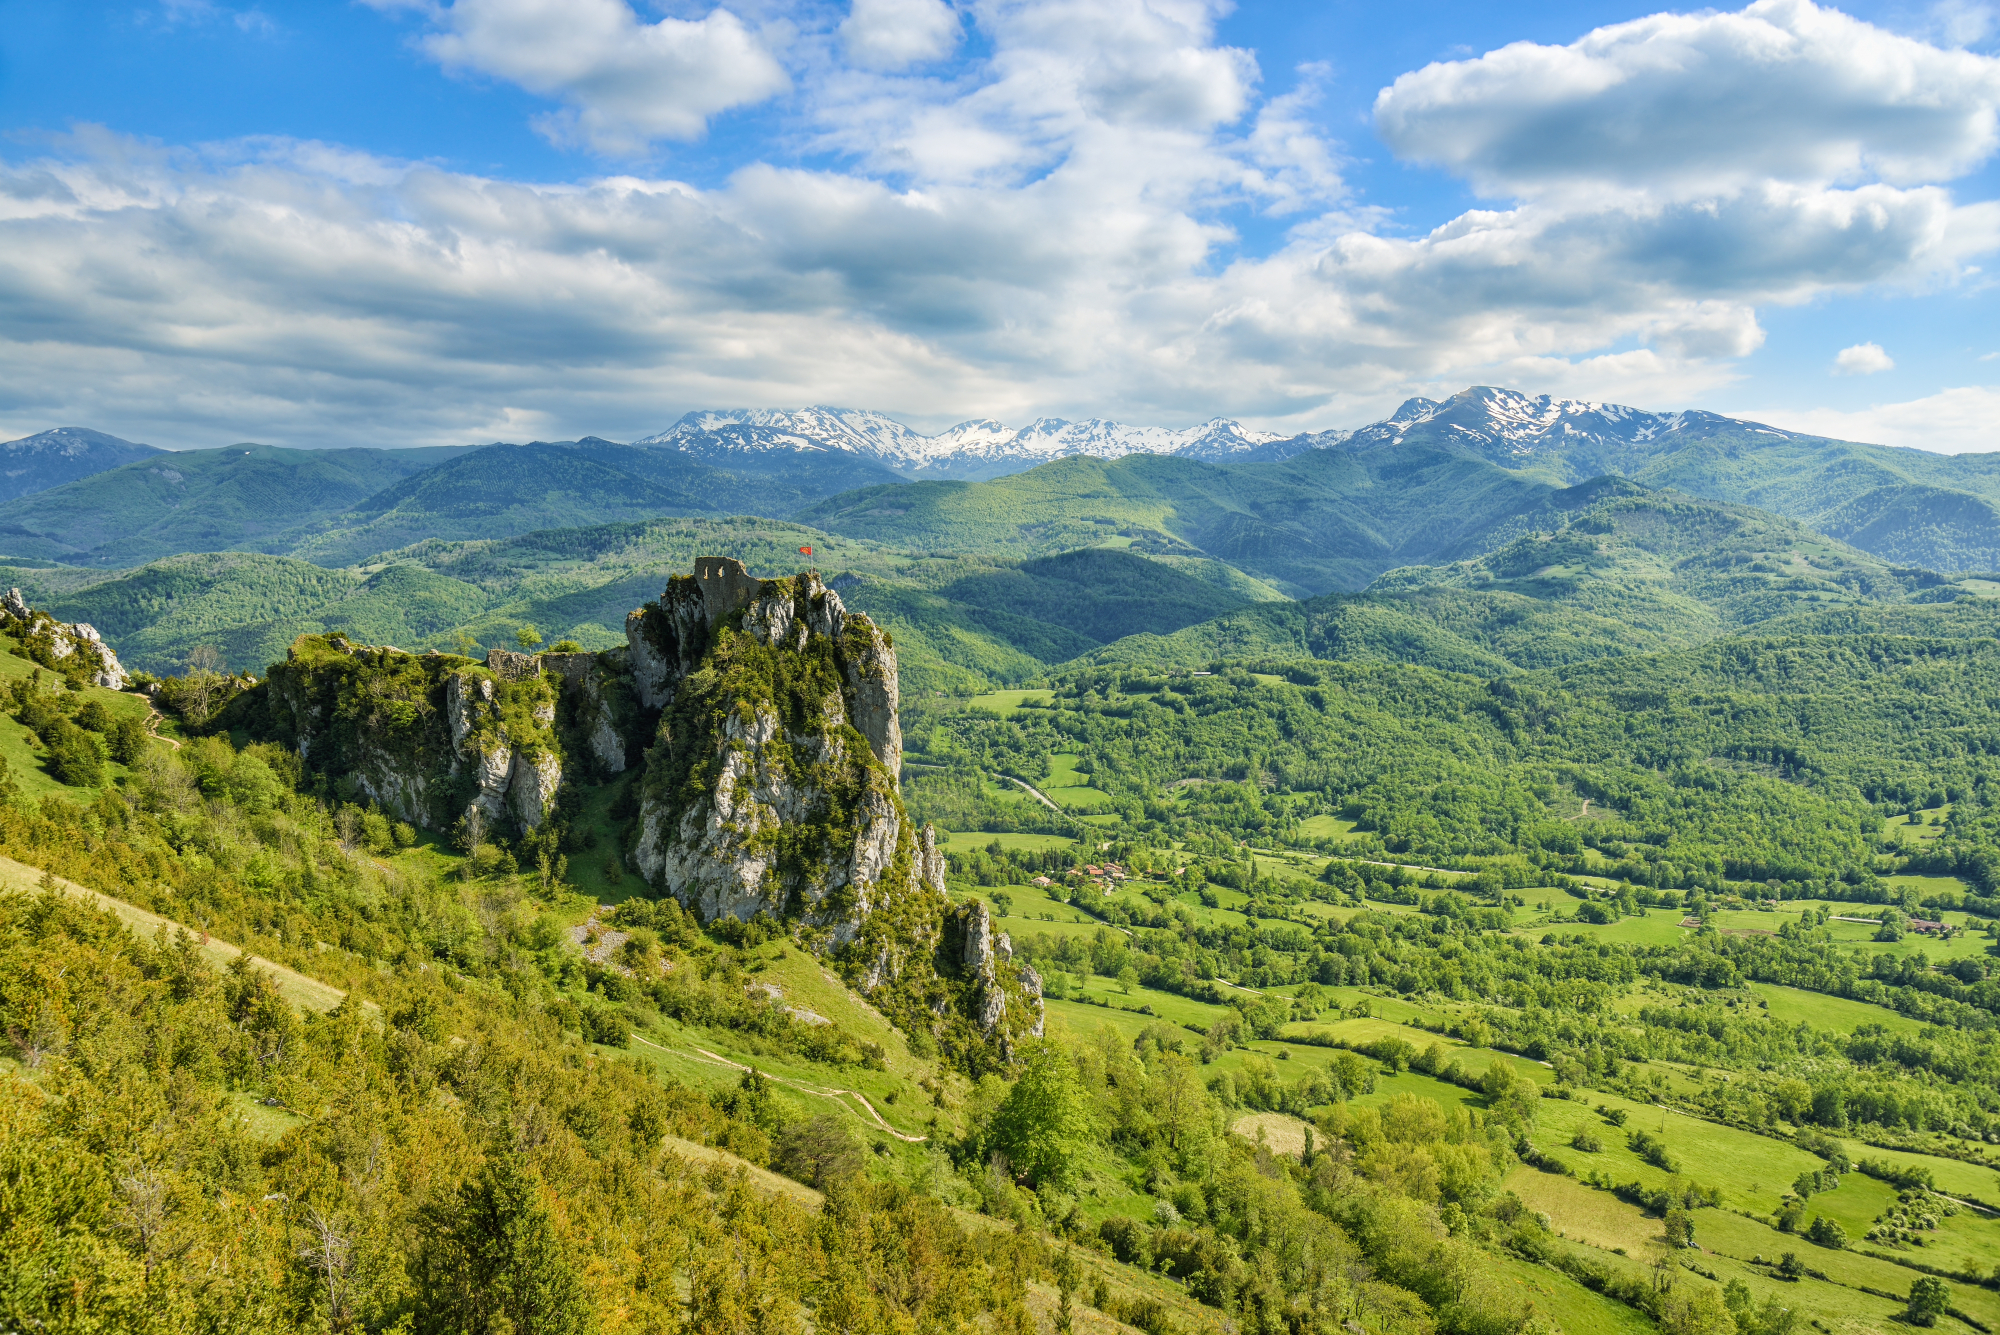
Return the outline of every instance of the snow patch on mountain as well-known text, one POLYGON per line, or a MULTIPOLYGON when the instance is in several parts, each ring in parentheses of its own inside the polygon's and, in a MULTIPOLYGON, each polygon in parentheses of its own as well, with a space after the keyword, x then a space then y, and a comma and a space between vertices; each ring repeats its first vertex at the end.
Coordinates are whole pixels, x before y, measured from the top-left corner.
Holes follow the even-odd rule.
POLYGON ((795 410, 705 410, 688 413, 668 429, 632 443, 675 448, 706 456, 773 448, 850 451, 910 474, 943 476, 1014 471, 1059 458, 1078 456, 1117 458, 1136 453, 1179 455, 1204 459, 1237 458, 1285 437, 1220 418, 1185 429, 1137 426, 1100 419, 1080 421, 1044 417, 1016 429, 987 418, 964 422, 928 437, 883 414, 866 410, 817 406, 795 410))

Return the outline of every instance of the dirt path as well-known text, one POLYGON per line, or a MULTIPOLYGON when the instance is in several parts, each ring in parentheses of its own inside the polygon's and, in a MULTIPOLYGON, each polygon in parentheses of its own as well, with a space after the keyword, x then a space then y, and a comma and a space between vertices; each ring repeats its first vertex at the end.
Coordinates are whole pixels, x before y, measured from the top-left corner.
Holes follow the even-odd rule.
MULTIPOLYGON (((55 888, 114 914, 138 934, 152 938, 163 928, 170 934, 184 930, 199 943, 200 952, 218 967, 225 967, 245 952, 238 946, 212 937, 206 933, 61 878, 54 878, 55 888)), ((345 991, 261 957, 250 955, 251 964, 271 976, 281 994, 299 1006, 323 1013, 335 1009, 346 997, 345 991)), ((0 893, 39 893, 43 871, 0 855, 0 893)), ((377 1009, 373 1003, 363 1002, 369 1010, 377 1009)))
POLYGON ((156 740, 162 741, 177 750, 181 749, 182 744, 179 740, 161 735, 157 729, 159 723, 164 722, 164 716, 155 708, 149 710, 145 723, 148 733, 156 740))
MULTIPOLYGON (((892 1136, 908 1143, 925 1143, 929 1137, 903 1133, 887 1123, 866 1096, 858 1091, 834 1087, 823 1088, 765 1072, 765 1079, 806 1094, 838 1101, 844 1096, 854 1099, 865 1113, 883 1130, 892 1136)), ((633 1039, 657 1050, 684 1057, 692 1055, 697 1060, 741 1071, 748 1071, 753 1068, 698 1047, 693 1048, 691 1053, 681 1052, 635 1034, 633 1039)))

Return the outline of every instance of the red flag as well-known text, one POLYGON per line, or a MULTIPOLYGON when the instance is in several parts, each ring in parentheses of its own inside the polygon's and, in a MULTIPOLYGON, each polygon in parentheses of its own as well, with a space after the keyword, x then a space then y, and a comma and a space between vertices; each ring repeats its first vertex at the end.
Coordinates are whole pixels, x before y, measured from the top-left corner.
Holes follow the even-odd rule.
POLYGON ((812 556, 812 546, 802 546, 798 550, 802 555, 812 556))

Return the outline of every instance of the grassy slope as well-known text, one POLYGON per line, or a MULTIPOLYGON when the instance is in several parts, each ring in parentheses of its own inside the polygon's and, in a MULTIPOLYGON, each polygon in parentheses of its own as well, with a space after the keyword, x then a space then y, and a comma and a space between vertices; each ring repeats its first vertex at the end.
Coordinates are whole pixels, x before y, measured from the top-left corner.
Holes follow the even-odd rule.
MULTIPOLYGON (((10 774, 25 797, 35 800, 51 796, 80 800, 94 799, 97 790, 73 788, 58 781, 45 770, 46 750, 35 735, 10 714, 0 714, 0 757, 5 759, 10 774)), ((85 686, 83 696, 101 701, 114 717, 129 716, 146 717, 152 710, 141 696, 85 686)), ((35 664, 10 652, 0 652, 0 682, 29 677, 37 670, 35 664)), ((128 772, 125 766, 107 760, 104 767, 109 785, 128 772)))

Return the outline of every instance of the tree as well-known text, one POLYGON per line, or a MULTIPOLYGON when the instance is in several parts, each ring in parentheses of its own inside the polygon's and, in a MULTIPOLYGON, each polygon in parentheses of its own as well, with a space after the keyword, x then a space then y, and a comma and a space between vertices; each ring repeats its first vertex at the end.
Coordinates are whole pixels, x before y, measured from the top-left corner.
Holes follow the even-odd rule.
POLYGON ((829 1114, 822 1114, 788 1129, 780 1138, 772 1165, 785 1174, 816 1188, 825 1189, 831 1182, 861 1172, 864 1162, 862 1150, 844 1122, 829 1114))
POLYGON ((1913 1325, 1931 1326, 1950 1308, 1950 1290, 1942 1280, 1932 1276, 1921 1276, 1913 1282, 1907 1302, 1906 1317, 1913 1325))
POLYGON ((594 1327, 591 1303, 543 1198, 540 1180, 516 1152, 492 1155, 477 1178, 462 1187, 456 1197, 425 1210, 421 1224, 423 1235, 416 1265, 418 1329, 481 1332, 511 1331, 539 1335, 584 1335, 594 1327))
POLYGON ((60 782, 74 786, 96 787, 104 783, 103 756, 96 738, 66 718, 57 718, 46 733, 48 771, 60 782))
POLYGON ((1140 980, 1136 968, 1128 964, 1119 969, 1116 979, 1123 993, 1129 995, 1134 987, 1138 985, 1140 980))
POLYGON ((1673 1207, 1666 1212, 1664 1223, 1665 1236, 1669 1247, 1677 1249, 1693 1247, 1695 1231, 1691 1211, 1680 1207, 1673 1207))
POLYGON ((1795 1253, 1787 1251, 1783 1254, 1777 1266, 1777 1270, 1781 1278, 1790 1281, 1797 1281, 1804 1276, 1804 1267, 1795 1253))
POLYGON ((1042 1039, 1027 1050, 1021 1075, 994 1114, 992 1125, 993 1142, 1014 1168, 1038 1187, 1047 1182, 1063 1189, 1074 1176, 1074 1160, 1090 1136, 1089 1100, 1070 1057, 1052 1042, 1042 1039))
POLYGON ((1667 1335, 1735 1335, 1738 1322, 1727 1306, 1722 1291, 1711 1285, 1684 1282, 1675 1284, 1663 1297, 1660 1306, 1660 1325, 1667 1335))
POLYGON ((543 637, 537 628, 532 625, 522 625, 517 630, 515 636, 516 641, 523 652, 533 652, 537 646, 543 642, 543 637))
POLYGON ((196 723, 205 722, 214 712, 225 689, 224 660, 219 649, 215 645, 203 644, 191 648, 185 658, 185 671, 178 694, 187 715, 196 723))
POLYGON ((113 760, 128 766, 136 763, 145 753, 149 738, 144 719, 137 715, 127 715, 113 721, 105 735, 108 749, 113 760))
POLYGON ((1848 1239, 1843 1228, 1832 1218, 1824 1216, 1816 1216, 1805 1234, 1808 1240, 1820 1246, 1835 1250, 1844 1250, 1848 1244, 1848 1239))

